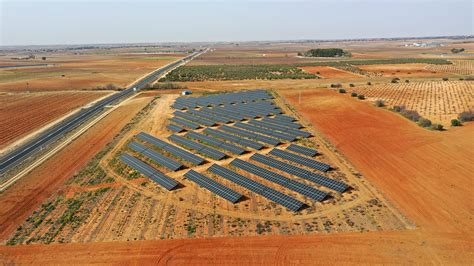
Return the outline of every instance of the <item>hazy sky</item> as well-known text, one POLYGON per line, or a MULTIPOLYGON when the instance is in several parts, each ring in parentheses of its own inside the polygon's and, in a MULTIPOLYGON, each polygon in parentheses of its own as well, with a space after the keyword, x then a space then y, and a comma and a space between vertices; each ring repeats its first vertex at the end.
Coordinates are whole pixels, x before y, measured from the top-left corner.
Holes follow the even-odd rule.
POLYGON ((435 1, 415 0, 411 1, 377 0, 362 0, 276 1, 224 1, 111 1, 107 0, 99 1, 48 1, 0 0, 0 45, 63 44, 147 42, 277 40, 362 38, 449 35, 473 35, 473 1, 441 0, 435 1))

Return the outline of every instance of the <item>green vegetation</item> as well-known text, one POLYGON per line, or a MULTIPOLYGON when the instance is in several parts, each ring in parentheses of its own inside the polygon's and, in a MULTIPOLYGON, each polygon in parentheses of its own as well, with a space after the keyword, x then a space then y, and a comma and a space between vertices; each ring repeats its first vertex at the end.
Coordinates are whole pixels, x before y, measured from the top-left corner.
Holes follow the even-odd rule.
POLYGON ((420 118, 417 123, 419 126, 423 127, 427 128, 425 127, 430 127, 432 124, 431 120, 424 118, 420 118))
POLYGON ((311 49, 303 53, 299 53, 297 54, 301 56, 312 57, 335 57, 350 56, 350 53, 347 52, 342 49, 338 48, 319 48, 317 49, 311 49))
POLYGON ((462 124, 462 122, 460 120, 456 119, 452 119, 451 122, 451 126, 455 127, 456 126, 461 126, 462 124))
POLYGON ((359 95, 355 92, 352 92, 351 95, 351 97, 356 97, 359 95))
POLYGON ((287 65, 202 65, 200 66, 182 66, 174 70, 165 77, 159 80, 162 82, 165 81, 185 81, 230 80, 250 80, 254 79, 261 80, 284 79, 313 79, 318 78, 316 75, 305 72, 295 66, 287 65))
POLYGON ((346 90, 341 88, 341 89, 338 90, 339 93, 346 93, 346 90))
POLYGON ((463 48, 452 48, 451 51, 454 55, 455 54, 460 53, 465 51, 465 49, 463 48))
POLYGON ((474 111, 470 110, 471 111, 466 111, 459 114, 458 119, 463 122, 472 121, 474 121, 474 111))
POLYGON ((358 99, 363 100, 365 99, 365 96, 360 94, 357 96, 358 99))
POLYGON ((375 101, 374 104, 376 107, 384 107, 385 105, 384 101, 380 99, 379 99, 375 101))
POLYGON ((146 84, 144 88, 141 90, 172 90, 176 89, 180 90, 184 90, 188 89, 188 87, 183 85, 176 84, 176 83, 167 82, 165 83, 160 83, 150 84, 146 84))

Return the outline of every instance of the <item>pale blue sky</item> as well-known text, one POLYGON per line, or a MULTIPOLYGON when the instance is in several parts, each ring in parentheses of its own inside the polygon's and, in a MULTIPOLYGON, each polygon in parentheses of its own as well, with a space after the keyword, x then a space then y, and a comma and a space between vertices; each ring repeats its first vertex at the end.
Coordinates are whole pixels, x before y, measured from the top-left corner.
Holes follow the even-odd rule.
POLYGON ((66 44, 103 43, 163 42, 276 40, 327 39, 424 36, 445 35, 473 35, 473 1, 467 0, 454 1, 444 0, 433 1, 419 0, 410 1, 378 0, 262 1, 255 0, 239 1, 131 1, 86 1, 0 0, 0 45, 66 44))

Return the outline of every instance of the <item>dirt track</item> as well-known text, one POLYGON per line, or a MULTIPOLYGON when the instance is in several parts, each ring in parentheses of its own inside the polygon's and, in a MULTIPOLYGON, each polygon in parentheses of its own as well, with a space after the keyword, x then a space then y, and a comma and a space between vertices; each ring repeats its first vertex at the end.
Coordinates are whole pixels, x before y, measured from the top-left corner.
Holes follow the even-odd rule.
POLYGON ((9 235, 15 230, 19 223, 24 220, 47 198, 61 187, 64 181, 80 169, 99 151, 132 119, 134 115, 146 105, 153 98, 143 98, 133 99, 110 114, 71 144, 45 162, 45 163, 23 178, 7 191, 0 195, 0 226, 0 241, 4 242, 9 235))

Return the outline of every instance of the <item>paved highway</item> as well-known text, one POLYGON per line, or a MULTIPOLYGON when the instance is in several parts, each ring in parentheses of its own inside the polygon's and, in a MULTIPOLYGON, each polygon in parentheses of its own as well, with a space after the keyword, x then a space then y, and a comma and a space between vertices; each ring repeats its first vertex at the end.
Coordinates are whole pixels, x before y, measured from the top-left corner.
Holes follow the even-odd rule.
POLYGON ((122 101, 142 88, 147 84, 157 79, 158 77, 174 68, 191 60, 197 56, 205 52, 206 51, 196 52, 182 59, 157 70, 133 84, 128 88, 122 91, 116 93, 100 101, 89 107, 82 109, 77 113, 49 129, 45 132, 13 150, 0 158, 0 175, 4 175, 11 168, 18 165, 36 153, 44 148, 49 144, 57 140, 77 127, 84 122, 103 110, 106 106, 115 102, 122 101))

